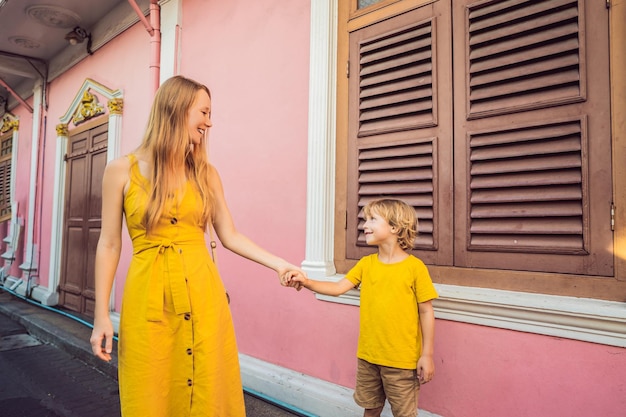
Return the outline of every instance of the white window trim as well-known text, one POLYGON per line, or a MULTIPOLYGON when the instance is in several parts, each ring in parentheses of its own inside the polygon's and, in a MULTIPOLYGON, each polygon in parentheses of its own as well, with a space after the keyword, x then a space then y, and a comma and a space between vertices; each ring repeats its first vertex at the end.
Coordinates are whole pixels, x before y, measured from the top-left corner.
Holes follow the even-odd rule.
MULTIPOLYGON (((337 274, 334 267, 334 220, 336 127, 336 92, 337 20, 338 0, 319 0, 311 3, 308 153, 306 243, 305 259, 301 266, 311 278, 329 281, 340 280, 344 275, 337 274)), ((626 310, 623 303, 581 298, 548 295, 459 286, 435 284, 440 296, 434 303, 436 318, 441 319, 527 332, 615 346, 626 347, 626 310)), ((320 300, 353 305, 359 305, 359 293, 355 289, 339 297, 317 296, 320 300)))
MULTIPOLYGON (((435 315, 437 319, 447 320, 558 337, 626 348, 626 310, 623 303, 583 298, 569 297, 540 294, 441 284, 434 284, 440 296, 434 302, 435 315)), ((319 300, 358 306, 360 300, 358 290, 352 290, 339 297, 335 297, 316 294, 319 300)), ((326 282, 342 279, 343 275, 337 275, 325 278, 326 282)))

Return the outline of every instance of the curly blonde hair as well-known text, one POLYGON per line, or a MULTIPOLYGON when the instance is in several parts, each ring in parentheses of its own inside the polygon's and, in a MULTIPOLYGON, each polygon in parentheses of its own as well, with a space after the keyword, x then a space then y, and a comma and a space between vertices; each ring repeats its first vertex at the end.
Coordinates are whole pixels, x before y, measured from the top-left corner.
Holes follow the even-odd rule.
POLYGON ((365 216, 370 217, 375 213, 382 217, 392 227, 397 228, 398 243, 403 250, 412 250, 418 231, 418 219, 414 208, 403 201, 398 199, 384 198, 371 201, 363 209, 365 216))

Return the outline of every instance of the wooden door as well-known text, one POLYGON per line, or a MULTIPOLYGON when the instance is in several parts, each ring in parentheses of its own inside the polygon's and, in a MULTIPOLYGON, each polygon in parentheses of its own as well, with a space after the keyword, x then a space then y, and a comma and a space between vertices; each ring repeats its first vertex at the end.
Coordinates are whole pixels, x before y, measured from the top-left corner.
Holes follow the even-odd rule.
POLYGON ((101 226, 101 205, 102 199, 101 188, 102 178, 107 158, 108 123, 70 137, 66 159, 66 183, 65 194, 66 198, 63 231, 62 267, 59 289, 61 307, 93 317, 95 292, 95 281, 94 277, 96 248, 101 226))

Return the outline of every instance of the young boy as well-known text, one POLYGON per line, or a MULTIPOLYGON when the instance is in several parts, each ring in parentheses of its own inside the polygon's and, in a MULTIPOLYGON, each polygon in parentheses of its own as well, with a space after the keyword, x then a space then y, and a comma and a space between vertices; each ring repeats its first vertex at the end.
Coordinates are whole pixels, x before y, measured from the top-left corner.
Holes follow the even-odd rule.
POLYGON ((365 409, 363 417, 377 417, 381 415, 385 401, 389 401, 394 417, 416 417, 418 409, 418 397, 420 385, 428 382, 434 377, 434 313, 431 300, 438 296, 426 267, 422 261, 406 252, 411 250, 417 233, 417 217, 413 208, 398 199, 379 199, 371 202, 364 207, 365 218, 364 231, 367 244, 378 246, 378 253, 363 257, 339 282, 326 282, 309 279, 301 275, 292 276, 292 286, 303 287, 318 293, 336 296, 360 285, 360 329, 357 354, 358 359, 357 378, 354 396, 356 403, 365 409))

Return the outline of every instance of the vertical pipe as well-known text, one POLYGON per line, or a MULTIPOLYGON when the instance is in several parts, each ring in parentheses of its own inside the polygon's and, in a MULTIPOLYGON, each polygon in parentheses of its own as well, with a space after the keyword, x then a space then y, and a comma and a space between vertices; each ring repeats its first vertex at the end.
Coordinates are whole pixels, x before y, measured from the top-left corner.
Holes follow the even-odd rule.
POLYGON ((160 20, 160 7, 157 0, 150 0, 150 22, 146 19, 141 10, 138 6, 135 0, 127 0, 136 13, 150 35, 150 67, 151 85, 153 89, 153 94, 157 90, 160 84, 160 61, 161 57, 160 53, 161 45, 160 20))
POLYGON ((155 93, 160 84, 160 72, 161 50, 160 12, 160 8, 158 4, 158 0, 151 0, 150 9, 150 22, 153 29, 150 42, 151 47, 150 50, 150 68, 153 91, 155 93))

